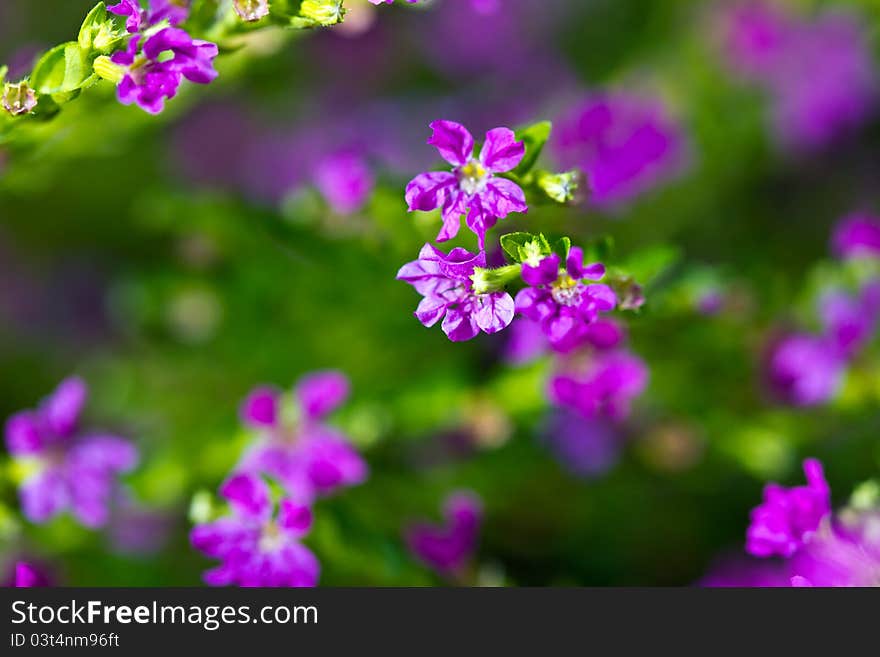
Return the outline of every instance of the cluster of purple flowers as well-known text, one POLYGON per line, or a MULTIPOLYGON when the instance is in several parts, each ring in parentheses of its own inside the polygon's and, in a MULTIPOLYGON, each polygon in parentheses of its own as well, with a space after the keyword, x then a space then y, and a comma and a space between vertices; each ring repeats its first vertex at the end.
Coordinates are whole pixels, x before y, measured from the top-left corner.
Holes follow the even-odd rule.
POLYGON ((150 0, 149 9, 143 9, 137 0, 123 0, 117 4, 108 7, 108 11, 126 19, 126 29, 131 35, 126 49, 113 54, 110 61, 122 69, 117 91, 119 101, 126 105, 135 103, 150 114, 159 114, 164 108, 165 101, 176 95, 183 78, 198 84, 208 84, 218 76, 212 62, 218 54, 217 44, 195 39, 177 25, 185 21, 189 14, 188 3, 181 4, 172 0, 150 0))
POLYGON ((33 523, 44 523, 67 510, 84 526, 94 528, 106 525, 116 490, 118 476, 132 469, 138 461, 138 450, 127 440, 105 432, 80 430, 80 416, 88 395, 86 384, 79 377, 64 380, 36 409, 19 412, 8 419, 5 429, 6 445, 14 460, 19 463, 27 474, 19 489, 23 514, 33 523))
POLYGON ((757 558, 777 557, 782 560, 753 566, 743 566, 710 575, 703 583, 712 586, 817 586, 822 587, 875 586, 880 583, 880 511, 876 507, 846 508, 836 514, 832 512, 829 487, 820 462, 809 458, 803 465, 808 485, 786 488, 773 483, 765 486, 763 503, 753 510, 747 534, 746 551, 757 558))
POLYGON ((771 110, 775 131, 785 145, 798 149, 824 148, 842 134, 859 127, 870 115, 876 106, 878 81, 866 35, 857 17, 838 12, 829 12, 810 20, 789 14, 779 3, 764 0, 746 0, 724 10, 721 22, 726 59, 730 67, 741 76, 765 89, 771 100, 771 110))
POLYGON ((312 505, 319 496, 329 495, 342 488, 362 483, 367 477, 367 465, 345 436, 325 422, 326 416, 344 402, 349 392, 348 379, 339 372, 328 371, 311 374, 300 380, 289 398, 275 388, 261 386, 252 391, 241 407, 241 417, 244 424, 259 433, 258 439, 246 452, 230 477, 220 488, 220 494, 229 504, 232 513, 217 520, 197 525, 191 533, 192 545, 207 556, 220 560, 221 565, 205 573, 205 581, 212 585, 269 586, 313 586, 317 583, 320 569, 317 559, 299 540, 308 533, 312 519, 312 505), (278 484, 282 491, 275 514, 272 492, 264 477, 278 484))
MULTIPOLYGON (((868 278, 854 296, 838 290, 827 291, 819 300, 819 310, 822 326, 821 334, 793 333, 784 335, 773 341, 769 348, 765 367, 768 386, 777 399, 795 406, 811 406, 824 403, 833 398, 839 389, 848 366, 875 334, 880 323, 880 278, 868 278)), ((832 247, 836 255, 845 260, 856 258, 880 259, 880 221, 867 215, 857 214, 841 220, 832 239, 832 247)))

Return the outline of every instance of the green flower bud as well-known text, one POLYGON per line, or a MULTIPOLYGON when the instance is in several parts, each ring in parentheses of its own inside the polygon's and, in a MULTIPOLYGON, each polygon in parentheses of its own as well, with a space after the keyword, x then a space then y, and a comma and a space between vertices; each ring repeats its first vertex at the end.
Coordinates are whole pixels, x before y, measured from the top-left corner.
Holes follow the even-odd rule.
POLYGON ((107 56, 100 56, 95 59, 93 66, 94 71, 98 76, 117 85, 123 79, 125 72, 125 68, 116 64, 107 56))
POLYGON ((559 203, 567 203, 573 201, 576 193, 580 186, 581 174, 575 171, 561 173, 555 174, 547 172, 539 172, 537 179, 537 184, 547 195, 551 199, 559 203))
POLYGON ((292 24, 297 27, 304 27, 327 26, 334 25, 342 22, 344 15, 346 11, 343 5, 343 0, 303 0, 299 13, 299 18, 292 19, 292 24))
POLYGON ((471 276, 473 291, 477 294, 486 294, 503 290, 509 284, 521 276, 521 265, 515 264, 493 269, 488 269, 479 267, 475 267, 474 272, 471 276))
POLYGON ((13 116, 17 116, 31 112, 37 106, 37 97, 35 92, 29 85, 27 81, 22 81, 17 83, 5 83, 1 101, 0 102, 5 110, 13 116))
POLYGON ((269 0, 233 0, 233 8, 235 12, 243 21, 250 22, 255 22, 260 20, 269 14, 269 0))

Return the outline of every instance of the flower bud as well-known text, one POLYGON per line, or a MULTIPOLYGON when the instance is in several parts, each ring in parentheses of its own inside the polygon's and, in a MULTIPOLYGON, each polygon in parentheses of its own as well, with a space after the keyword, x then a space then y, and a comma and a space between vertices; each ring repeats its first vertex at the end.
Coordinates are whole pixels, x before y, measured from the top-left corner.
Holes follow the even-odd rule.
POLYGON ((549 198, 559 203, 567 203, 573 201, 580 185, 580 180, 581 174, 576 171, 555 174, 542 172, 538 175, 537 182, 538 186, 546 193, 549 198))
POLYGON ((479 294, 487 294, 502 291, 507 285, 520 277, 521 271, 521 265, 517 264, 502 267, 495 269, 488 269, 479 267, 475 267, 471 279, 474 293, 479 294))
POLYGON ((26 81, 22 81, 17 83, 5 83, 1 100, 2 106, 11 116, 16 116, 29 113, 37 106, 37 99, 36 94, 26 81))
POLYGON ((109 56, 100 56, 95 59, 93 66, 94 71, 98 76, 117 85, 123 78, 126 70, 121 66, 114 63, 109 56))
POLYGON ((302 20, 295 23, 299 26, 328 26, 337 24, 341 22, 346 11, 341 0, 303 0, 300 7, 299 16, 302 20))
POLYGON ((269 14, 269 0, 233 0, 233 8, 235 12, 243 21, 250 22, 255 22, 260 20, 269 14))

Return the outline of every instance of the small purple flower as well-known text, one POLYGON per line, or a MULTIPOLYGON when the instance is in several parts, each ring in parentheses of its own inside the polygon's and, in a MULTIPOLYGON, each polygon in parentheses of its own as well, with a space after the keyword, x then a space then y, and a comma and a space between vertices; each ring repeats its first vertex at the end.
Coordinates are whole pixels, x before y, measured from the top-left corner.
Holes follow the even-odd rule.
POLYGON ((149 0, 149 10, 143 9, 137 0, 121 0, 121 2, 106 8, 111 13, 126 18, 126 30, 132 34, 138 33, 149 27, 154 25, 166 19, 171 26, 176 26, 185 21, 189 15, 189 0, 149 0))
POLYGON ((832 246, 834 254, 839 258, 843 259, 860 258, 880 258, 880 219, 870 214, 857 213, 844 218, 838 224, 834 231, 832 239, 832 246))
POLYGON ((852 359, 875 334, 880 316, 880 286, 869 285, 856 297, 835 291, 825 294, 820 301, 820 313, 826 338, 829 345, 841 359, 852 359))
POLYGON ((342 151, 327 156, 318 163, 314 175, 316 186, 324 198, 334 211, 340 214, 351 214, 361 209, 368 200, 375 186, 375 177, 367 162, 359 155, 352 151, 342 151))
POLYGON ((751 512, 751 523, 748 529, 746 551, 755 556, 764 557, 775 555, 790 557, 816 534, 821 524, 831 513, 829 486, 825 480, 821 463, 814 459, 807 459, 803 464, 807 485, 787 489, 777 484, 769 484, 764 488, 764 502, 751 512))
POLYGON ((117 475, 132 469, 137 462, 137 450, 127 440, 102 433, 79 433, 79 418, 87 396, 86 384, 78 378, 69 378, 62 382, 52 394, 35 410, 22 411, 10 417, 6 424, 6 445, 13 458, 31 463, 35 469, 21 485, 20 496, 24 515, 34 523, 44 523, 67 509, 86 527, 98 527, 104 525, 108 518, 110 501, 117 475))
POLYGON ((219 491, 231 507, 231 514, 211 522, 195 526, 189 535, 192 547, 209 557, 220 560, 220 565, 204 573, 204 581, 211 586, 237 585, 243 587, 314 587, 318 582, 320 566, 314 554, 299 541, 311 529, 312 513, 310 508, 286 498, 280 500, 275 514, 269 487, 258 475, 238 474, 226 481, 219 491))
POLYGON ((24 561, 16 561, 14 567, 14 571, 12 579, 11 586, 18 588, 48 587, 52 585, 52 578, 38 566, 32 563, 24 561))
POLYGON ((125 105, 135 103, 150 114, 159 114, 164 108, 165 100, 175 96, 183 78, 198 84, 208 84, 219 75, 213 67, 213 61, 219 53, 217 45, 206 41, 194 40, 184 30, 176 28, 165 28, 143 40, 141 34, 131 37, 127 49, 114 53, 111 57, 112 62, 125 70, 117 88, 117 95, 120 102, 125 105))
POLYGON ((477 496, 468 492, 457 492, 449 496, 444 505, 444 525, 440 527, 424 523, 412 525, 405 533, 406 542, 412 554, 428 566, 443 576, 453 576, 461 573, 476 551, 482 517, 482 504, 477 496))
POLYGON ((605 418, 615 421, 623 420, 629 415, 631 402, 642 393, 647 385, 649 376, 648 370, 643 361, 631 353, 619 350, 603 353, 599 353, 589 360, 583 371, 556 374, 550 379, 548 388, 551 401, 558 406, 572 409, 587 418, 605 418))
POLYGON ((523 280, 531 286, 522 290, 516 296, 516 311, 528 318, 539 323, 554 349, 561 352, 570 351, 582 345, 587 339, 589 325, 597 320, 600 312, 609 312, 616 307, 616 295, 609 286, 602 284, 585 284, 583 280, 601 280, 606 273, 603 264, 596 263, 585 266, 583 262, 583 251, 576 246, 570 250, 564 270, 560 266, 560 257, 556 254, 523 263, 522 272, 523 280))
POLYGON ((770 390, 777 399, 790 405, 803 407, 819 405, 831 399, 839 388, 847 364, 828 339, 807 334, 790 334, 772 344, 765 364, 765 375, 770 390))
POLYGON ((460 226, 460 217, 465 214, 468 227, 478 236, 480 251, 484 248, 486 232, 511 212, 527 212, 528 208, 523 190, 512 181, 495 175, 513 170, 524 157, 525 147, 508 128, 499 127, 489 131, 478 158, 474 153, 475 144, 472 134, 462 125, 451 121, 434 121, 430 126, 434 133, 427 143, 436 147, 444 159, 455 167, 452 172, 433 172, 421 174, 410 182, 406 190, 406 200, 410 210, 429 211, 442 208, 443 226, 436 241, 446 241, 456 236, 460 226))
POLYGON ((340 488, 360 484, 366 479, 368 470, 363 458, 342 434, 324 423, 324 418, 348 397, 349 385, 347 378, 339 372, 328 371, 315 373, 302 378, 295 388, 291 405, 286 405, 281 393, 274 388, 260 387, 251 392, 242 406, 241 413, 243 423, 263 433, 263 439, 247 452, 238 468, 240 471, 262 473, 275 479, 283 485, 289 498, 309 504, 317 495, 328 495, 340 488))
POLYGON ((461 248, 455 248, 448 255, 429 244, 425 244, 417 260, 404 265, 397 274, 397 279, 410 283, 423 298, 414 314, 424 326, 431 327, 443 318, 442 328, 450 340, 457 342, 469 340, 477 336, 480 331, 491 334, 501 331, 512 322, 515 312, 514 300, 505 292, 493 292, 485 294, 477 294, 473 291, 472 276, 476 267, 486 267, 485 252, 475 255, 461 248))
POLYGON ((686 157, 686 143, 680 127, 671 120, 666 110, 659 101, 620 93, 593 94, 577 104, 556 122, 551 144, 562 167, 580 169, 587 175, 590 191, 590 202, 599 207, 611 208, 626 202, 678 174, 683 167, 686 157))
POLYGON ((592 478, 600 476, 610 470, 617 462, 623 445, 623 441, 617 428, 610 422, 601 418, 585 418, 582 414, 566 409, 558 409, 551 416, 543 433, 544 439, 561 465, 577 477, 592 478))

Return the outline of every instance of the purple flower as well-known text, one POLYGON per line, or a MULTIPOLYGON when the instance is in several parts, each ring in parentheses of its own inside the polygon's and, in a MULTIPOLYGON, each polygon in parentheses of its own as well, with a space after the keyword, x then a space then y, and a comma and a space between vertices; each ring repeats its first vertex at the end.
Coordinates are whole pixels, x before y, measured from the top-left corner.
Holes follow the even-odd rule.
POLYGON ((587 339, 589 325, 598 319, 600 312, 609 312, 616 307, 616 295, 609 286, 601 284, 584 284, 583 279, 598 280, 604 277, 605 269, 602 264, 596 263, 584 266, 582 249, 574 246, 569 252, 565 269, 560 268, 560 258, 556 254, 523 263, 522 272, 523 280, 531 286, 517 293, 515 305, 517 312, 534 321, 539 323, 554 349, 561 352, 570 351, 582 345, 587 339))
POLYGON ((489 131, 478 158, 474 154, 474 138, 463 125, 448 121, 435 121, 430 126, 434 133, 427 143, 436 147, 444 159, 455 167, 452 172, 433 172, 421 174, 410 182, 406 190, 406 200, 410 210, 429 211, 442 207, 443 226, 436 241, 446 241, 456 236, 459 230, 461 215, 465 214, 468 227, 478 236, 480 251, 484 249, 485 233, 511 212, 527 212, 528 208, 523 190, 511 180, 493 175, 510 171, 518 165, 525 153, 525 144, 516 140, 513 131, 500 127, 489 131))
POLYGON ((482 504, 477 496, 468 492, 457 492, 449 496, 444 505, 444 525, 440 527, 424 523, 412 525, 405 533, 406 542, 412 554, 441 575, 448 576, 459 574, 471 559, 477 547, 482 516, 482 504))
POLYGON ((730 67, 763 86, 771 97, 771 107, 776 133, 784 144, 797 149, 817 149, 827 146, 840 135, 860 126, 874 110, 877 92, 877 78, 866 36, 857 17, 840 13, 828 13, 809 21, 785 14, 779 6, 762 2, 742 3, 726 16, 723 26, 730 67))
POLYGON ((493 292, 485 294, 475 294, 471 278, 476 267, 486 267, 486 253, 475 255, 461 248, 455 248, 448 255, 429 244, 425 244, 419 255, 419 259, 403 266, 397 274, 397 279, 410 283, 423 298, 414 314, 424 326, 431 327, 443 318, 442 328, 450 340, 457 342, 473 339, 481 331, 490 334, 496 333, 507 327, 513 319, 515 311, 514 300, 505 292, 493 292))
POLYGON ((559 161, 564 167, 581 169, 587 175, 590 191, 590 202, 599 207, 613 207, 630 200, 674 176, 683 168, 686 152, 685 140, 680 127, 671 120, 662 104, 658 101, 620 93, 592 94, 577 104, 555 123, 552 145, 559 161))
POLYGON ((830 528, 817 534, 790 559, 791 586, 842 587, 867 587, 880 585, 880 512, 867 510, 853 513, 839 514, 830 528))
POLYGON ((764 502, 751 512, 751 523, 748 529, 746 549, 752 555, 762 557, 777 555, 789 557, 810 540, 831 512, 829 487, 824 477, 821 463, 814 459, 807 459, 803 464, 807 485, 787 489, 777 484, 769 484, 764 488, 764 502))
POLYGON ((790 586, 791 578, 785 565, 746 557, 739 555, 733 558, 726 557, 713 564, 709 571, 699 582, 699 586, 713 588, 781 588, 790 586))
POLYGON ((503 349, 504 361, 512 365, 523 365, 533 361, 545 354, 549 345, 540 324, 525 317, 521 317, 513 322, 508 332, 508 336, 503 349))
POLYGON ((574 410, 587 418, 605 418, 616 421, 624 419, 629 415, 631 402, 642 393, 648 383, 648 371, 644 363, 637 357, 625 351, 612 351, 598 354, 589 360, 583 372, 567 372, 554 375, 549 381, 549 395, 554 404, 574 410))
POLYGON ((873 258, 880 258, 880 219, 872 215, 857 213, 844 218, 840 221, 835 229, 832 239, 832 246, 834 254, 839 258, 846 259, 862 257, 873 258))
POLYGON ((367 477, 367 466, 361 456, 343 435, 324 423, 324 418, 348 397, 349 387, 347 378, 339 372, 315 372, 301 379, 294 391, 292 403, 286 405, 281 393, 274 388, 260 387, 252 391, 242 406, 241 413, 243 423, 263 433, 263 439, 245 454, 239 467, 239 471, 262 473, 275 479, 284 486, 288 497, 309 504, 317 495, 328 495, 340 488, 361 484, 367 477))
POLYGON ((69 378, 62 382, 52 394, 35 410, 22 411, 10 417, 6 424, 6 445, 13 458, 31 463, 33 471, 21 485, 20 496, 24 515, 34 523, 44 523, 67 509, 86 527, 99 527, 107 522, 111 497, 118 474, 131 470, 137 462, 137 451, 127 440, 101 433, 78 431, 79 418, 87 396, 86 384, 78 378, 69 378))
POLYGON ((340 214, 351 214, 361 209, 370 197, 375 185, 375 178, 367 162, 355 152, 343 151, 329 155, 318 163, 314 174, 316 187, 334 211, 340 214))
POLYGON ((807 334, 792 334, 782 338, 771 345, 765 368, 765 375, 770 390, 777 399, 790 405, 806 407, 822 404, 832 398, 839 388, 845 368, 846 363, 828 339, 807 334))
POLYGON ((186 31, 176 28, 165 28, 145 40, 141 49, 140 45, 143 38, 138 35, 131 38, 126 50, 114 53, 111 57, 112 62, 124 68, 123 76, 117 87, 117 95, 120 102, 125 105, 136 103, 143 109, 152 114, 159 114, 164 108, 165 100, 175 96, 183 78, 199 84, 208 84, 219 75, 213 67, 213 61, 219 52, 216 44, 191 38, 186 31))
POLYGON ((318 560, 310 550, 299 542, 308 532, 312 523, 312 509, 286 498, 279 500, 277 514, 274 510, 269 487, 259 476, 238 473, 224 483, 219 491, 231 506, 231 514, 211 522, 195 526, 189 537, 194 548, 209 557, 220 560, 220 565, 204 573, 204 581, 211 586, 237 585, 244 587, 314 587, 318 582, 320 567, 318 560))
POLYGON ((841 359, 852 359, 874 335, 880 316, 880 283, 866 286, 860 295, 855 297, 836 291, 825 294, 820 301, 820 314, 828 344, 841 359))
POLYGON ((582 415, 566 409, 559 409, 552 414, 543 433, 544 439, 561 465, 578 477, 591 478, 599 476, 610 470, 616 463, 619 457, 623 442, 616 428, 609 422, 603 419, 586 418, 582 415))
POLYGON ((16 588, 48 587, 52 585, 52 578, 45 571, 35 564, 24 561, 16 561, 14 567, 14 571, 9 585, 16 588))
POLYGON ((163 20, 167 20, 171 26, 177 26, 188 18, 190 0, 149 0, 149 10, 144 10, 137 0, 122 0, 117 4, 108 6, 107 10, 116 15, 126 18, 126 28, 129 33, 138 33, 151 26, 155 25, 163 20))

